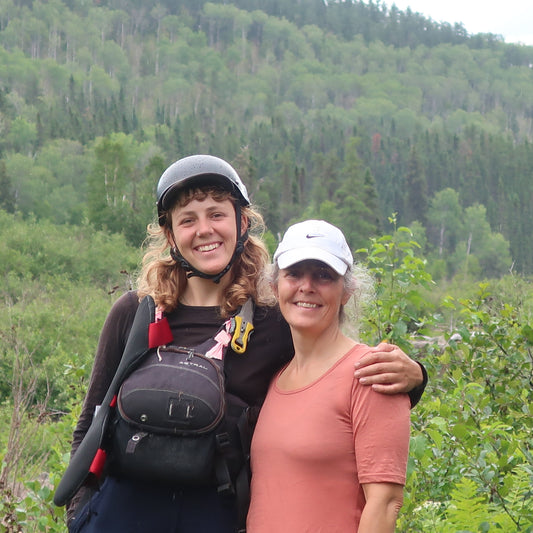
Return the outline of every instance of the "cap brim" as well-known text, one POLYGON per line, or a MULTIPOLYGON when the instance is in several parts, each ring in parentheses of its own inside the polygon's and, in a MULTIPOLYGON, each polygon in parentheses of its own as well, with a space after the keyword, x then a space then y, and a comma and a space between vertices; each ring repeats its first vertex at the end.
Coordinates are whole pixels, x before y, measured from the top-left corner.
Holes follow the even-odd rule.
POLYGON ((309 260, 315 260, 320 261, 328 265, 340 275, 344 275, 348 269, 348 265, 332 254, 322 249, 314 247, 310 247, 308 248, 298 248, 282 252, 277 258, 277 263, 280 269, 284 269, 302 261, 309 260))

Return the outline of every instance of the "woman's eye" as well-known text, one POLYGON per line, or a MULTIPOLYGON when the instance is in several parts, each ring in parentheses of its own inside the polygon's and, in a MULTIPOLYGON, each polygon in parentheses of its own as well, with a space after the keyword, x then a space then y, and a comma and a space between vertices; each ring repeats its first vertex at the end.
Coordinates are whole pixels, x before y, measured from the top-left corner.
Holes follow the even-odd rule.
POLYGON ((327 281, 331 281, 337 278, 335 276, 331 271, 325 269, 317 272, 317 278, 320 280, 327 281))
POLYGON ((287 269, 285 273, 285 276, 289 278, 296 278, 299 276, 299 272, 296 270, 287 269))

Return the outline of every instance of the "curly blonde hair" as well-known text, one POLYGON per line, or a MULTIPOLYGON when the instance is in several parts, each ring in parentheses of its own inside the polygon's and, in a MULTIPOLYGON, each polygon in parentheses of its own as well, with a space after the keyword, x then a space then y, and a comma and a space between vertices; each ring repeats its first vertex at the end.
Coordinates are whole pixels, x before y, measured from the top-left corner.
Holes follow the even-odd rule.
MULTIPOLYGON (((269 261, 269 253, 261 238, 264 228, 264 222, 260 213, 251 207, 241 207, 241 216, 246 217, 249 222, 249 230, 250 234, 244 245, 244 251, 237 258, 226 275, 231 278, 224 291, 220 311, 222 317, 226 318, 232 314, 251 296, 257 304, 274 305, 274 301, 269 287, 264 278, 263 273, 269 261)), ((139 299, 147 295, 152 296, 157 305, 163 308, 164 312, 170 312, 176 308, 187 283, 186 271, 171 257, 169 241, 172 233, 171 216, 166 216, 164 227, 154 222, 148 226, 147 249, 142 262, 142 268, 137 281, 139 299)), ((235 205, 237 200, 227 191, 215 186, 207 186, 183 191, 167 214, 177 207, 184 207, 193 200, 203 201, 209 195, 218 203, 228 199, 235 205)))

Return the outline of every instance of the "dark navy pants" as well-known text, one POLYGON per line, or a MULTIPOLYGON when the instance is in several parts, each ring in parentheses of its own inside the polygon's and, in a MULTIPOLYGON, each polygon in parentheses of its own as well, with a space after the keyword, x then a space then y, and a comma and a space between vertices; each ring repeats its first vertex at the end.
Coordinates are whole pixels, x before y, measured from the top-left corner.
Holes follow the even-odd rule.
POLYGON ((236 514, 233 506, 219 497, 214 487, 189 487, 181 489, 173 489, 108 477, 101 488, 79 513, 69 529, 70 533, 236 533, 236 514))

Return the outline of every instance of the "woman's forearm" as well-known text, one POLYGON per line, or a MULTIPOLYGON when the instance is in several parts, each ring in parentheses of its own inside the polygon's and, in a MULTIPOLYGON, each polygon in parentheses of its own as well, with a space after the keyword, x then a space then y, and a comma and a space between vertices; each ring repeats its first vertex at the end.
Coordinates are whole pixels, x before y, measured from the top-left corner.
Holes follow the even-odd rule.
POLYGON ((403 486, 390 483, 373 483, 363 485, 366 501, 361 517, 358 533, 393 533, 395 529, 396 521, 403 502, 403 486))

